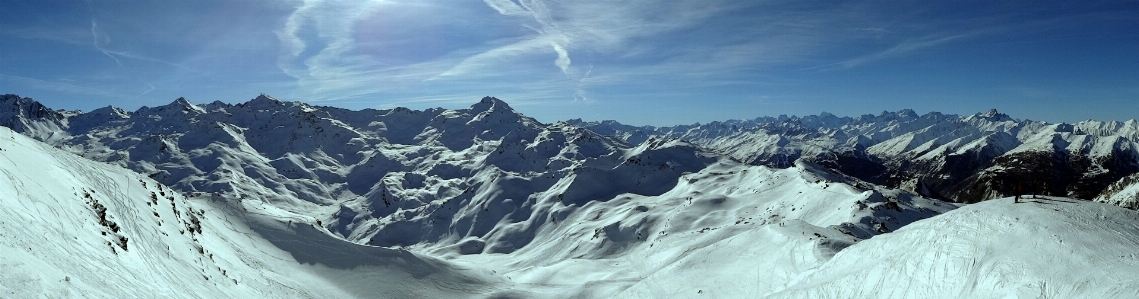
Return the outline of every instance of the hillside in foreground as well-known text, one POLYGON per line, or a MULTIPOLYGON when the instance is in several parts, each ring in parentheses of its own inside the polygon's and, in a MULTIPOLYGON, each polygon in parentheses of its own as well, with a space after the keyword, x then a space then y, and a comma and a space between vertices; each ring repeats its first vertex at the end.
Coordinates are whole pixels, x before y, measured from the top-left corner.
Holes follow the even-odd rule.
POLYGON ((0 298, 228 298, 429 297, 491 297, 513 285, 496 275, 401 250, 363 246, 343 241, 312 225, 306 217, 285 212, 254 198, 239 202, 207 197, 186 198, 180 193, 153 180, 115 166, 90 161, 0 128, 0 170, 5 177, 0 186, 0 298))

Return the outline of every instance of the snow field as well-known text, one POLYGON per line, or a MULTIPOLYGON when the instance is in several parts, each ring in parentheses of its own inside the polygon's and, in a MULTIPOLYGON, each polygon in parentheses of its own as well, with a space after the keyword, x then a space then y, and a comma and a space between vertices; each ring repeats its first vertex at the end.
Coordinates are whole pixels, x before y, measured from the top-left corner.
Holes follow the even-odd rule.
POLYGON ((256 297, 301 298, 354 297, 421 298, 494 296, 510 292, 511 285, 491 273, 400 250, 365 246, 347 242, 312 224, 313 218, 284 211, 260 199, 241 199, 207 195, 190 199, 150 179, 115 166, 93 162, 0 128, 0 169, 6 178, 0 184, 0 266, 0 297, 13 298, 64 297, 106 298, 256 297))

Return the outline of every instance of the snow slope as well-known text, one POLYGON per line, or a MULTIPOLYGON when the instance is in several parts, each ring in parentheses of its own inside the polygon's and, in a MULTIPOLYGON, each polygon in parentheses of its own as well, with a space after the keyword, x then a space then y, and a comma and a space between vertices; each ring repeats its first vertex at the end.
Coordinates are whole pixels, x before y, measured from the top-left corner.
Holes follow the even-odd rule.
POLYGON ((698 172, 682 176, 679 184, 663 194, 655 196, 624 194, 608 201, 599 201, 560 210, 549 223, 540 227, 531 245, 508 254, 459 255, 451 248, 428 248, 433 252, 460 261, 468 261, 507 275, 517 282, 551 288, 539 293, 550 297, 627 298, 687 297, 702 294, 717 297, 753 297, 774 292, 806 271, 819 266, 845 247, 952 209, 955 205, 917 197, 910 193, 883 189, 829 172, 815 165, 801 163, 787 169, 742 165, 735 162, 721 162, 698 172))
MULTIPOLYGON (((822 252, 819 261, 850 244, 953 208, 948 205, 874 187, 805 163, 783 170, 724 161, 696 173, 684 174, 676 185, 659 196, 624 194, 610 200, 561 204, 535 235, 534 244, 508 254, 461 255, 468 242, 454 247, 439 243, 421 248, 452 260, 446 261, 400 250, 354 244, 335 237, 309 216, 288 212, 258 197, 235 198, 224 194, 202 194, 189 198, 152 180, 117 167, 90 161, 0 128, 0 168, 7 178, 0 191, 5 200, 0 202, 0 229, 5 255, 0 256, 4 279, 0 281, 0 293, 7 297, 361 297, 398 298, 419 297, 560 297, 572 293, 592 297, 617 295, 633 286, 694 275, 718 264, 693 262, 715 244, 767 242, 773 245, 755 252, 773 251, 792 256, 802 249, 822 252), (610 263, 627 262, 626 271, 614 271, 610 263)), ((655 159, 649 153, 680 145, 662 142, 633 149, 625 157, 641 163, 655 159)), ((810 267, 792 264, 783 266, 790 276, 810 267)), ((716 279, 703 282, 714 287, 716 279)))
POLYGON ((916 222, 895 232, 858 243, 838 253, 829 261, 770 297, 776 298, 1139 298, 1139 261, 1135 249, 1139 244, 1139 213, 1111 205, 1059 197, 1046 197, 1014 205, 1010 197, 971 205, 928 219, 916 222))
MULTIPOLYGON (((405 108, 354 111, 282 101, 263 95, 237 106, 218 102, 198 106, 182 98, 160 107, 144 107, 130 113, 110 106, 87 112, 28 114, 25 109, 11 109, 17 120, 38 125, 16 128, 29 136, 53 136, 42 140, 85 157, 130 168, 185 193, 219 194, 239 198, 263 198, 285 211, 308 216, 311 221, 354 243, 384 246, 409 246, 423 243, 453 245, 463 241, 479 243, 477 251, 468 245, 468 253, 509 252, 525 246, 558 205, 570 206, 611 199, 622 192, 655 195, 668 191, 684 172, 696 172, 721 158, 686 142, 668 138, 655 138, 633 146, 565 123, 542 124, 513 110, 505 102, 488 96, 467 109, 414 111, 405 108)), ((19 103, 36 103, 29 99, 16 97, 19 103)))
POLYGON ((5 179, 0 181, 0 269, 0 297, 11 298, 41 297, 130 298, 226 297, 233 298, 268 297, 286 298, 371 297, 403 298, 492 297, 510 293, 510 283, 488 272, 398 250, 358 245, 335 238, 330 233, 309 224, 306 217, 289 213, 255 199, 240 201, 218 197, 184 198, 181 194, 150 179, 118 167, 90 161, 30 139, 0 127, 0 169, 5 179))

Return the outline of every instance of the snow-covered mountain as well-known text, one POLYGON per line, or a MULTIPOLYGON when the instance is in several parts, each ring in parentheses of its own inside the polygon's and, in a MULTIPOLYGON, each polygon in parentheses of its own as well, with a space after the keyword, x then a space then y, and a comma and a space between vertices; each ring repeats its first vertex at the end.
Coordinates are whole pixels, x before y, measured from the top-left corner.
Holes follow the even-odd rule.
POLYGON ((91 161, 15 133, 7 128, 0 128, 0 170, 5 178, 0 184, 0 275, 0 298, 218 298, 463 297, 493 297, 511 293, 512 284, 500 275, 400 250, 364 246, 337 239, 325 229, 312 225, 312 218, 283 211, 259 199, 238 200, 219 196, 184 197, 182 193, 121 167, 91 161))
MULTIPOLYGON (((677 139, 657 138, 633 146, 568 124, 542 124, 520 114, 498 99, 488 97, 466 110, 431 109, 421 112, 405 109, 353 111, 281 101, 262 95, 244 104, 232 105, 217 102, 199 107, 181 98, 168 105, 128 112, 110 106, 85 113, 52 111, 36 114, 15 110, 14 122, 31 124, 14 129, 88 158, 124 166, 188 194, 214 194, 263 198, 283 209, 319 219, 324 227, 356 243, 389 246, 406 246, 425 243, 457 244, 472 237, 485 244, 463 252, 511 252, 526 245, 543 222, 592 201, 609 200, 622 193, 657 195, 669 190, 683 173, 696 172, 722 159, 677 139)), ((20 98, 13 102, 35 103, 29 99, 20 98)))
POLYGON ((1139 173, 1129 175, 1110 185, 1098 196, 1094 200, 1098 202, 1102 202, 1112 204, 1131 209, 1139 210, 1139 173))
POLYGON ((0 152, 9 185, 0 184, 0 233, 14 257, 0 256, 1 296, 164 297, 487 297, 491 298, 638 297, 923 297, 926 293, 951 298, 993 294, 1130 297, 1124 281, 1096 284, 1109 274, 1139 277, 1134 257, 1123 253, 1128 244, 1139 244, 1139 214, 1119 207, 1053 196, 1014 206, 1008 197, 969 206, 932 199, 938 197, 968 202, 1003 197, 1011 180, 1049 172, 1048 188, 1054 195, 1125 194, 1133 180, 1119 179, 1133 172, 1135 123, 1086 122, 1073 125, 1016 120, 995 112, 965 116, 901 112, 855 118, 831 116, 777 117, 668 128, 632 127, 613 122, 544 124, 516 112, 503 101, 488 96, 465 110, 350 110, 279 101, 265 94, 243 104, 212 103, 198 106, 182 98, 164 106, 127 111, 112 106, 87 112, 51 110, 26 97, 0 96, 0 123, 31 139, 0 128, 0 152), (1062 267, 1079 268, 1077 276, 1051 278, 1062 267), (1066 258, 1106 270, 1054 262, 1066 258), (1003 254, 1006 247, 1026 250, 1020 254, 1003 254))
POLYGON ((824 114, 801 117, 772 117, 672 127, 632 127, 611 121, 591 122, 573 120, 568 122, 628 142, 655 137, 681 138, 703 148, 753 164, 785 167, 796 160, 802 158, 871 182, 918 192, 926 196, 962 202, 974 202, 1012 194, 1017 184, 1052 194, 1088 199, 1098 196, 1108 185, 1139 170, 1139 155, 1136 150, 1139 136, 1139 121, 1088 121, 1072 124, 1015 119, 994 110, 967 116, 947 115, 935 112, 919 115, 910 110, 851 118, 824 114))

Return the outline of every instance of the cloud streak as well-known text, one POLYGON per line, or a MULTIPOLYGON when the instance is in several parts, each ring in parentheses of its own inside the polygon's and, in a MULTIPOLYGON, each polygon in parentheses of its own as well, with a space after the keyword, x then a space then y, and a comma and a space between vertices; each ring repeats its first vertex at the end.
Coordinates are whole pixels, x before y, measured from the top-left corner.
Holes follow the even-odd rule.
POLYGON ((406 4, 399 1, 369 2, 311 1, 302 2, 288 17, 283 27, 276 32, 281 48, 277 63, 280 69, 298 82, 298 92, 293 96, 317 101, 333 101, 373 94, 395 92, 406 87, 452 85, 461 82, 485 82, 509 80, 498 84, 516 84, 505 89, 526 88, 523 78, 553 80, 552 75, 533 63, 547 56, 548 65, 562 75, 562 95, 569 100, 588 102, 589 89, 596 82, 591 61, 612 59, 612 55, 629 55, 638 44, 634 40, 694 25, 719 13, 737 7, 733 2, 677 1, 636 1, 631 5, 614 5, 610 2, 592 1, 565 2, 532 0, 510 1, 486 0, 485 5, 530 33, 500 36, 493 39, 476 42, 475 46, 448 50, 445 55, 425 60, 393 65, 361 53, 360 28, 378 15, 406 4), (579 60, 575 55, 583 59, 585 67, 578 67, 579 60))
POLYGON ((122 62, 110 51, 104 48, 101 44, 105 44, 110 42, 109 36, 102 34, 98 28, 97 22, 93 18, 90 23, 91 23, 91 31, 93 42, 93 46, 103 54, 107 57, 113 60, 119 67, 123 66, 122 62))
POLYGON ((89 95, 115 99, 129 99, 130 97, 113 91, 105 87, 95 87, 80 85, 68 82, 52 81, 14 75, 0 73, 0 81, 5 81, 39 90, 60 92, 89 95))

